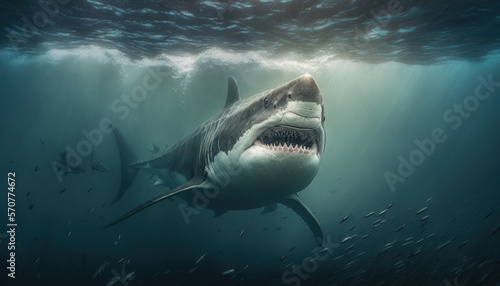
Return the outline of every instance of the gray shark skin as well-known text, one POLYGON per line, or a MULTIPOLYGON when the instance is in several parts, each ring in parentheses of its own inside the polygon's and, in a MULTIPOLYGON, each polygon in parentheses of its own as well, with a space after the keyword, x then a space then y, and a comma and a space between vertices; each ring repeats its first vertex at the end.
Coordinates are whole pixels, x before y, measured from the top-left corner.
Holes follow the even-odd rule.
POLYGON ((318 172, 326 141, 324 126, 324 109, 322 97, 318 86, 311 75, 305 74, 279 87, 240 100, 238 85, 232 76, 228 81, 228 94, 224 110, 204 123, 191 133, 172 146, 153 154, 146 160, 136 161, 135 157, 119 130, 113 128, 121 159, 122 173, 121 185, 114 202, 118 201, 125 193, 139 170, 158 177, 155 186, 165 186, 171 188, 163 194, 144 203, 106 226, 111 226, 152 205, 165 199, 175 196, 185 200, 192 205, 196 192, 205 191, 216 194, 210 197, 206 208, 212 210, 218 216, 229 210, 244 210, 264 207, 263 214, 276 210, 276 202, 289 207, 302 217, 312 231, 317 242, 321 245, 323 238, 322 230, 316 218, 296 194, 307 187, 318 172))

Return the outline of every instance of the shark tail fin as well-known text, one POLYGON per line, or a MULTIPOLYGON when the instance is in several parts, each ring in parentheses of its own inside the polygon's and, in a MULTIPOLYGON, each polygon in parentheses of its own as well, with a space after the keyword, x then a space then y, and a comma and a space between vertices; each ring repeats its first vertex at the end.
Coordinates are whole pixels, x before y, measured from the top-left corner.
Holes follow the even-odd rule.
POLYGON ((120 186, 118 192, 115 197, 112 203, 117 203, 128 189, 134 180, 139 170, 133 168, 128 165, 137 160, 135 155, 121 133, 117 128, 113 126, 112 128, 116 141, 120 157, 121 165, 121 177, 120 186))

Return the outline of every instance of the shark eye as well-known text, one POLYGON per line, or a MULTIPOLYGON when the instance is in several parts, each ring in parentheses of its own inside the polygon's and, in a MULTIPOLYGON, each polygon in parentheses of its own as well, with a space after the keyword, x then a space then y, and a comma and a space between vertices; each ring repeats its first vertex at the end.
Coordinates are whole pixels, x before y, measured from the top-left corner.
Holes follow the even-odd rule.
POLYGON ((264 106, 266 109, 269 105, 269 101, 267 97, 265 97, 264 100, 264 106))

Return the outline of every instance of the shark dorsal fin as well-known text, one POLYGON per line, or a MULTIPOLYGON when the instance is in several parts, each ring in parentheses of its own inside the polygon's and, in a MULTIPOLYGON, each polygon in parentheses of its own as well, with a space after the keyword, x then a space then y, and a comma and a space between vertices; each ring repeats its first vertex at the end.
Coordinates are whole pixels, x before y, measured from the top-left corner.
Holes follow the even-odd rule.
POLYGON ((239 88, 237 83, 234 77, 229 77, 228 80, 228 90, 227 97, 226 101, 225 108, 234 103, 235 102, 240 100, 239 88))

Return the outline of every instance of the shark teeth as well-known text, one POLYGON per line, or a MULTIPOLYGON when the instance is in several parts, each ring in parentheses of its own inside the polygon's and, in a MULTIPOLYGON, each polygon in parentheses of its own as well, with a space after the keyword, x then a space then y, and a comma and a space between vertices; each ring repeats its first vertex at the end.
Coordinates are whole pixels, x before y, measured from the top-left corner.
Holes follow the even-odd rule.
POLYGON ((308 154, 312 153, 313 154, 317 153, 317 145, 315 142, 312 147, 308 147, 303 145, 288 143, 283 143, 285 144, 278 143, 280 144, 258 144, 266 148, 267 150, 272 151, 293 152, 299 153, 308 154))
POLYGON ((314 143, 317 143, 318 137, 319 137, 317 131, 311 129, 295 128, 297 127, 279 125, 279 126, 270 127, 263 131, 256 139, 264 145, 274 146, 279 148, 281 143, 288 148, 297 149, 301 148, 303 149, 312 148, 314 143))

